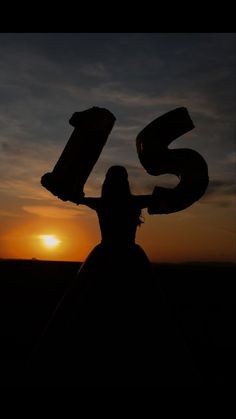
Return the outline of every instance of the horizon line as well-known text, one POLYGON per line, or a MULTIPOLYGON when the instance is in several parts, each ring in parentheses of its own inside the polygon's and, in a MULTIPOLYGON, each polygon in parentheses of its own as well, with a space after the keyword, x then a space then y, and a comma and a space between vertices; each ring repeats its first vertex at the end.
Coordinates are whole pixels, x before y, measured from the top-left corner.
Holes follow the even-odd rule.
MULTIPOLYGON (((215 261, 210 260, 208 261, 184 261, 174 262, 168 261, 170 262, 158 261, 150 261, 151 265, 190 265, 188 264, 194 265, 192 264, 201 265, 199 264, 205 265, 209 264, 214 265, 212 264, 223 265, 236 265, 236 261, 215 261)), ((84 261, 66 260, 53 260, 34 258, 36 257, 28 258, 13 258, 9 257, 9 258, 0 257, 0 261, 17 261, 38 262, 43 262, 64 263, 76 263, 80 264, 84 263, 84 261)))

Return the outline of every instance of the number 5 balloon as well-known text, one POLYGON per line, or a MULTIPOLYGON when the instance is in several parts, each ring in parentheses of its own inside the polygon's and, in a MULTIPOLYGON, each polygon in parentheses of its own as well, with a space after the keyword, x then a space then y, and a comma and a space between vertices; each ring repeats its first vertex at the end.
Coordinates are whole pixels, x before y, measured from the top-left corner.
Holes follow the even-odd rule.
POLYGON ((155 119, 142 130, 138 135, 136 141, 138 155, 141 163, 148 173, 155 176, 163 174, 174 174, 178 176, 180 180, 179 184, 173 188, 155 187, 153 191, 153 197, 152 202, 148 208, 148 213, 152 214, 173 213, 185 209, 201 198, 205 192, 209 182, 207 165, 203 157, 197 152, 191 149, 181 148, 183 149, 169 149, 168 145, 178 137, 193 129, 194 125, 185 107, 179 107, 155 119))

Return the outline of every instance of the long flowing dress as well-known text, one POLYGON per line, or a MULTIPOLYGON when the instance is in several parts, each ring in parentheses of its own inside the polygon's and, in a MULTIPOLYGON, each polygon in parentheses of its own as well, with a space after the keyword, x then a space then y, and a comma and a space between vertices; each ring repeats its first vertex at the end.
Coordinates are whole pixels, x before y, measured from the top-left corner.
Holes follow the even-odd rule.
POLYGON ((92 251, 82 265, 71 286, 67 291, 51 319, 35 351, 30 367, 30 385, 38 387, 119 388, 143 388, 191 386, 196 379, 196 375, 192 369, 192 362, 187 351, 176 335, 171 317, 163 302, 157 279, 153 277, 150 262, 141 247, 135 243, 135 235, 137 227, 137 219, 140 213, 136 199, 132 197, 126 202, 105 204, 99 197, 90 202, 90 206, 97 210, 100 225, 102 240, 92 251))

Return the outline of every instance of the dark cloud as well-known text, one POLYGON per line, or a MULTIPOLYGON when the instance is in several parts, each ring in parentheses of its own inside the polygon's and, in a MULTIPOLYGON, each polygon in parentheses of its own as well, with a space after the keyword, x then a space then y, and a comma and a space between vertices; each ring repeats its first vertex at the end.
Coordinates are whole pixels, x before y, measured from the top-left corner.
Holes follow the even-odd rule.
POLYGON ((235 182, 230 179, 225 179, 223 180, 217 179, 210 180, 209 185, 202 199, 201 198, 201 203, 210 205, 216 208, 221 206, 222 208, 227 207, 236 208, 236 186, 235 182))
POLYGON ((236 197, 236 184, 230 180, 226 180, 212 179, 214 180, 210 180, 208 188, 206 194, 207 196, 214 195, 225 195, 229 196, 236 197))
POLYGON ((15 146, 11 144, 6 142, 7 141, 3 141, 1 144, 0 142, 1 152, 5 153, 10 156, 16 156, 14 155, 20 156, 18 155, 22 154, 22 150, 18 147, 15 147, 15 146))

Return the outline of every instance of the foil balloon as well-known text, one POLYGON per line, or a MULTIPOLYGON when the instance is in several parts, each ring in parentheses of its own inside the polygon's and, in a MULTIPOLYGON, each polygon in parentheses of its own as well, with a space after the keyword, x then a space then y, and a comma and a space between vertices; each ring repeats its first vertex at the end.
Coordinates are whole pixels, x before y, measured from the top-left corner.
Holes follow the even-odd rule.
POLYGON ((179 107, 155 119, 142 130, 138 135, 136 139, 137 152, 141 163, 148 174, 155 176, 166 174, 175 174, 180 180, 177 186, 173 188, 160 187, 156 186, 153 191, 153 198, 148 208, 148 214, 166 214, 180 211, 190 206, 204 195, 206 189, 209 181, 207 164, 203 157, 199 153, 194 150, 186 148, 176 149, 169 149, 168 146, 177 138, 193 129, 194 125, 186 108, 184 107, 179 107))

